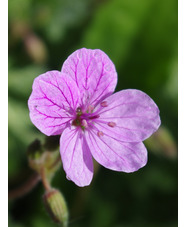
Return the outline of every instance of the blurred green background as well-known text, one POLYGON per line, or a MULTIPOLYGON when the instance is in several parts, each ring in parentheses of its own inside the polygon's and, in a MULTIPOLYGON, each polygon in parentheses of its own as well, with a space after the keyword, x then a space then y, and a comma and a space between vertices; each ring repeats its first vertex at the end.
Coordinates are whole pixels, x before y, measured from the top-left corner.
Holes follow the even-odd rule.
MULTIPOLYGON (((70 213, 70 227, 172 227, 177 226, 177 122, 177 57, 177 21, 177 0, 51 0, 9 0, 9 144, 9 190, 14 189, 28 179, 32 172, 29 168, 26 153, 28 145, 37 138, 43 140, 44 136, 30 123, 27 101, 31 91, 33 79, 48 70, 60 70, 64 61, 72 52, 81 47, 101 49, 111 58, 115 65, 118 73, 118 81, 117 90, 132 88, 139 89, 150 95, 160 108, 160 114, 162 122, 162 126, 159 131, 145 142, 148 149, 148 164, 137 172, 130 174, 110 171, 102 167, 98 168, 90 187, 80 188, 66 179, 62 166, 55 176, 52 185, 62 191, 67 201, 70 213)), ((46 212, 42 200, 44 192, 43 186, 40 182, 30 193, 24 197, 9 201, 9 227, 42 227, 57 226, 50 218, 46 212)))

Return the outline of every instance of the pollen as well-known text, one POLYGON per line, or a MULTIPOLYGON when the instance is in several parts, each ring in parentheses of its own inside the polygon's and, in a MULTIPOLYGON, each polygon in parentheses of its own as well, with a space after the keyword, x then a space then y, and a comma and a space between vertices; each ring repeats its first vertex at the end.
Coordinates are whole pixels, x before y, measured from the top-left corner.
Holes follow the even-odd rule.
POLYGON ((87 109, 87 113, 92 113, 94 109, 94 106, 90 105, 89 105, 87 109))
POLYGON ((85 128, 89 127, 88 126, 87 121, 84 119, 83 118, 81 125, 85 128))
POLYGON ((111 127, 115 127, 116 125, 116 123, 114 122, 108 122, 108 126, 111 127))
POLYGON ((102 131, 98 131, 97 133, 98 137, 100 137, 104 135, 102 131))
POLYGON ((103 103, 102 101, 100 105, 103 107, 107 107, 108 105, 106 101, 103 101, 103 103))

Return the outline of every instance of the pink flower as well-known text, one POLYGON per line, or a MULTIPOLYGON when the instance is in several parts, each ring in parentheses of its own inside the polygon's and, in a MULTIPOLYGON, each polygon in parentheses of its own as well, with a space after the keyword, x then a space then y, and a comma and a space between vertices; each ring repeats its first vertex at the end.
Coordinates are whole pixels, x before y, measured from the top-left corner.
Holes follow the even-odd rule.
POLYGON ((83 48, 72 53, 63 64, 61 72, 57 71, 49 71, 39 76, 34 80, 32 93, 28 101, 31 121, 40 131, 48 136, 61 134, 60 143, 60 151, 64 169, 68 178, 79 186, 85 186, 90 184, 93 176, 93 163, 92 156, 99 163, 105 167, 116 171, 133 172, 146 165, 147 161, 147 151, 142 141, 146 139, 154 133, 160 125, 159 109, 152 99, 148 95, 141 91, 133 89, 123 90, 113 94, 117 83, 117 75, 114 64, 104 52, 100 50, 92 50, 83 48))

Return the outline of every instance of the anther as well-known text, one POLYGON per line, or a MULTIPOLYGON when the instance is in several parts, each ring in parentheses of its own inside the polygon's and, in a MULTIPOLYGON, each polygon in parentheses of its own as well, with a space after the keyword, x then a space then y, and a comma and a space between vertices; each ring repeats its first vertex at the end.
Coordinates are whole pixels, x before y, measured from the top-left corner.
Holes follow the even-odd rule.
POLYGON ((87 121, 84 119, 83 118, 81 125, 85 128, 89 127, 88 126, 87 121))
POLYGON ((82 111, 80 107, 79 106, 76 110, 77 115, 81 115, 82 113, 82 111))
POLYGON ((104 135, 102 131, 98 131, 97 134, 99 137, 100 137, 104 135))
POLYGON ((90 105, 89 105, 87 109, 87 110, 88 113, 92 113, 94 109, 94 106, 90 105))
POLYGON ((103 103, 102 101, 100 105, 103 107, 107 107, 108 105, 106 101, 103 101, 103 103))
POLYGON ((113 127, 117 126, 116 125, 116 123, 114 122, 108 122, 108 126, 113 127))

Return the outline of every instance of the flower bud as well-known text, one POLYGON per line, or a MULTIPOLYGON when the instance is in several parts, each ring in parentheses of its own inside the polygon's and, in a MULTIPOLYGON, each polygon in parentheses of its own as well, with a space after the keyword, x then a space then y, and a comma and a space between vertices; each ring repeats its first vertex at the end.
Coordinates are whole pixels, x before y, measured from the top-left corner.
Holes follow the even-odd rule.
POLYGON ((27 33, 27 34, 24 38, 24 42, 26 50, 30 57, 37 63, 42 63, 46 61, 48 57, 48 54, 46 46, 44 42, 37 36, 33 33, 29 32, 31 33, 27 33))
POLYGON ((40 140, 37 139, 33 141, 28 147, 27 152, 28 158, 35 159, 41 158, 39 157, 42 155, 43 151, 42 145, 40 141, 40 140))
POLYGON ((58 150, 59 150, 59 142, 60 136, 58 135, 54 136, 47 136, 45 137, 45 141, 43 145, 44 149, 52 152, 58 150))
POLYGON ((63 227, 67 227, 68 223, 68 211, 67 206, 65 200, 63 196, 60 192, 59 190, 55 189, 51 189, 51 190, 46 192, 43 196, 43 200, 46 208, 49 214, 53 220, 54 222, 62 224, 63 227))
POLYGON ((168 129, 162 126, 158 129, 158 131, 153 134, 150 138, 145 141, 146 144, 148 148, 152 150, 154 152, 158 154, 162 154, 169 158, 175 159, 177 156, 177 149, 176 142, 171 134, 168 129))
POLYGON ((58 146, 55 144, 51 146, 49 146, 49 141, 54 140, 54 138, 46 140, 44 146, 39 140, 35 140, 33 143, 32 142, 28 148, 27 152, 29 165, 30 167, 31 168, 40 174, 41 169, 45 168, 45 174, 49 181, 51 180, 55 173, 59 168, 61 165, 59 152, 57 148, 58 146))

